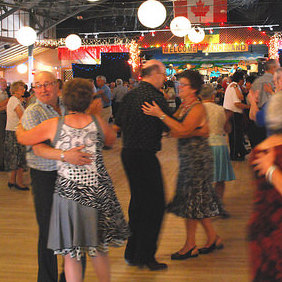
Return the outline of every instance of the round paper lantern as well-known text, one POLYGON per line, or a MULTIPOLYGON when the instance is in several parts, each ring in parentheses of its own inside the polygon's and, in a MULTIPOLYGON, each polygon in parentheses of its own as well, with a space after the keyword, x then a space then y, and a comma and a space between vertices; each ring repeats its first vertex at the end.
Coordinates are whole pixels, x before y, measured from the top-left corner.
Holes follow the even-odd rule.
POLYGON ((19 44, 23 45, 24 46, 29 46, 35 43, 36 39, 36 33, 34 29, 30 27, 26 26, 24 26, 19 29, 16 34, 16 38, 19 44))
POLYGON ((203 29, 199 27, 195 28, 193 28, 189 31, 188 36, 190 41, 194 43, 199 43, 204 40, 205 36, 205 34, 204 29, 203 29))
POLYGON ((17 66, 17 71, 22 74, 26 73, 28 69, 26 64, 21 64, 17 66))
POLYGON ((179 17, 175 17, 171 22, 170 27, 171 32, 176 36, 179 37, 183 37, 188 34, 188 33, 191 28, 191 22, 186 17, 180 16, 179 17))
POLYGON ((74 34, 71 34, 67 36, 65 40, 65 44, 67 48, 73 51, 81 47, 81 39, 78 35, 74 34))
POLYGON ((141 4, 141 5, 138 10, 138 18, 142 25, 143 25, 149 28, 155 28, 163 24, 166 18, 166 10, 163 4, 158 1, 154 0, 148 0, 141 4))

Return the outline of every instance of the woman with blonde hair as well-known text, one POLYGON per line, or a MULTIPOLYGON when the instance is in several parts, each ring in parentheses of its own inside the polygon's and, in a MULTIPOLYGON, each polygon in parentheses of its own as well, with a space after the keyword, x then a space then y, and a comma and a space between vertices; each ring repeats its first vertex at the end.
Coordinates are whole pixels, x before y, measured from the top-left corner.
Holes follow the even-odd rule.
POLYGON ((22 103, 25 90, 25 84, 21 81, 13 82, 10 88, 11 95, 12 95, 8 102, 7 107, 7 119, 5 136, 4 149, 4 162, 5 170, 11 172, 10 177, 8 184, 9 189, 14 188, 18 190, 26 191, 30 189, 24 185, 23 180, 23 172, 26 167, 25 152, 25 146, 18 143, 15 132, 20 119, 22 117, 24 110, 22 103))

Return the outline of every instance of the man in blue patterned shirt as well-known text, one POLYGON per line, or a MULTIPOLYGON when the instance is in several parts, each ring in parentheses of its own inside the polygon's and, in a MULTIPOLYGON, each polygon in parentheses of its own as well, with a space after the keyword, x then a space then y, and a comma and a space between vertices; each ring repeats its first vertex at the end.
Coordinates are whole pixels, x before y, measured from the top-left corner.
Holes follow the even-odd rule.
MULTIPOLYGON (((53 194, 57 172, 56 160, 60 160, 79 165, 90 163, 88 159, 89 155, 80 151, 83 147, 78 147, 64 152, 53 148, 47 143, 38 144, 32 147, 27 148, 27 152, 26 157, 30 172, 32 183, 32 189, 34 200, 37 221, 39 226, 38 255, 38 276, 37 281, 44 282, 57 281, 58 272, 57 269, 57 259, 52 250, 47 249, 48 233, 53 194)), ((44 71, 35 75, 34 82, 35 95, 37 99, 35 103, 30 105, 25 111, 21 121, 24 128, 28 130, 48 119, 65 115, 65 109, 58 96, 58 87, 56 79, 52 73, 44 71)))

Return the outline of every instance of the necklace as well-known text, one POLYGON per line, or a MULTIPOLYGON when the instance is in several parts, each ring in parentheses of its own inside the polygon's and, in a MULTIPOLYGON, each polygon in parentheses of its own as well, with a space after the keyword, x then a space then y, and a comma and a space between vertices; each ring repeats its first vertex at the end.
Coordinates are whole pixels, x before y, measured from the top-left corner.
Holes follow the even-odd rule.
POLYGON ((192 103, 188 105, 182 104, 181 109, 180 107, 179 112, 177 116, 178 118, 182 118, 195 104, 197 104, 202 103, 198 100, 197 100, 192 103))

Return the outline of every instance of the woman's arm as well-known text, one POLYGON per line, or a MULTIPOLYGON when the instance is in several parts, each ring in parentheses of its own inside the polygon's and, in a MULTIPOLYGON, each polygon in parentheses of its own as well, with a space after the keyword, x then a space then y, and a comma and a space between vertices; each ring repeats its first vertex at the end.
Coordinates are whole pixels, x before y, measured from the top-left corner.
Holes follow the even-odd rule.
POLYGON ((98 121, 100 125, 102 130, 105 137, 104 144, 106 146, 112 146, 114 143, 116 139, 116 136, 117 134, 115 130, 105 122, 103 118, 98 115, 95 115, 95 116, 98 121))
POLYGON ((34 145, 42 142, 49 139, 50 139, 52 142, 54 138, 56 133, 58 121, 58 118, 51 118, 53 119, 46 120, 41 123, 33 128, 29 130, 25 130, 21 124, 20 122, 19 124, 16 133, 19 144, 20 143, 24 145, 34 145))
POLYGON ((204 108, 202 104, 195 105, 191 110, 189 114, 189 118, 186 117, 183 121, 183 122, 176 121, 176 120, 164 114, 164 113, 160 108, 154 100, 152 105, 147 102, 142 106, 143 112, 147 115, 158 117, 171 129, 171 132, 172 136, 179 138, 183 138, 185 136, 189 136, 195 129, 201 125, 205 116, 205 112, 204 108))

